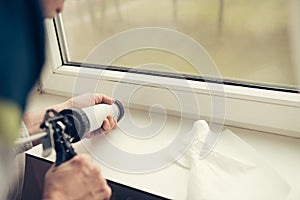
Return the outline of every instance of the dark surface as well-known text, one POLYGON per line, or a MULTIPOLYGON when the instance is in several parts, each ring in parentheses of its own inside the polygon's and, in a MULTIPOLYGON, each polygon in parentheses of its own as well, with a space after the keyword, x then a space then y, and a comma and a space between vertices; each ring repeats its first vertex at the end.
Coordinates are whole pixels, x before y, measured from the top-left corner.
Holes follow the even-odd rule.
MULTIPOLYGON (((47 171, 53 163, 52 163, 41 158, 26 154, 26 158, 25 177, 23 189, 22 200, 41 200, 42 198, 43 185, 44 181, 44 176, 47 171)), ((112 195, 111 200, 165 200, 166 198, 161 197, 139 190, 108 180, 107 181, 112 189, 112 195)))

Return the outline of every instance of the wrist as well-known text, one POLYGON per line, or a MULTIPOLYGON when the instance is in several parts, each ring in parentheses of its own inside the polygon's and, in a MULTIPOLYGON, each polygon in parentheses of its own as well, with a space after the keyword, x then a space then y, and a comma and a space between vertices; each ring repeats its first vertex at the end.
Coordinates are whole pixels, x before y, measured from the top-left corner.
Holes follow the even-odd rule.
POLYGON ((47 107, 48 108, 43 108, 35 111, 27 112, 23 115, 23 121, 29 133, 29 135, 32 135, 40 132, 40 125, 44 118, 44 116, 46 112, 46 110, 50 109, 54 109, 55 111, 59 112, 65 109, 70 108, 69 105, 68 101, 66 101, 66 102, 47 107))
POLYGON ((56 104, 53 108, 54 110, 58 112, 62 111, 62 110, 71 108, 71 105, 69 100, 62 103, 58 104, 56 104))

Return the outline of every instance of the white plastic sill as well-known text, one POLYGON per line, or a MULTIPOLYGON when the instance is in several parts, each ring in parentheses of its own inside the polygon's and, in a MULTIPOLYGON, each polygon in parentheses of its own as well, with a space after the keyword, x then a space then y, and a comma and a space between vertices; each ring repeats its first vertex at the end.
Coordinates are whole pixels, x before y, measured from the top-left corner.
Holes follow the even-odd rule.
POLYGON ((150 83, 156 83, 156 85, 168 86, 168 88, 178 90, 184 91, 188 91, 192 90, 196 93, 214 95, 226 96, 228 98, 244 99, 256 101, 260 102, 264 102, 288 106, 296 107, 300 107, 300 95, 295 93, 277 92, 274 96, 274 91, 264 90, 258 90, 254 88, 249 88, 226 85, 219 86, 219 84, 213 83, 208 83, 188 80, 145 75, 141 74, 137 75, 128 75, 128 73, 121 72, 117 71, 96 69, 92 68, 77 67, 71 66, 61 66, 54 71, 54 73, 64 75, 76 76, 85 77, 93 79, 99 79, 101 76, 101 80, 130 83, 138 84, 143 85, 149 85, 149 80, 151 80, 150 83), (216 91, 213 91, 215 87, 216 91), (208 84, 210 85, 208 89, 208 84))
MULTIPOLYGON (((232 131, 256 149, 260 155, 265 158, 266 162, 276 170, 290 185, 292 189, 289 200, 296 200, 300 199, 300 161, 299 157, 300 153, 300 139, 297 139, 289 137, 263 133, 251 130, 229 127, 225 127, 232 131)), ((188 179, 188 171, 176 164, 172 164, 171 166, 152 173, 142 174, 132 174, 119 172, 101 164, 102 174, 108 179, 120 183, 158 195, 173 199, 180 200, 185 198, 188 179)), ((158 137, 158 141, 143 141, 131 139, 124 142, 127 137, 118 129, 114 130, 109 136, 110 141, 123 150, 139 152, 152 151, 160 147, 161 143, 165 143, 172 133, 172 129, 177 126, 179 118, 172 116, 168 117, 168 121, 162 132, 164 136, 158 137)), ((42 107, 60 103, 67 98, 51 95, 35 95, 29 99, 28 110, 33 110, 42 107)), ((142 124, 148 121, 147 115, 144 111, 130 110, 131 115, 139 120, 142 124)), ((41 157, 42 151, 41 145, 38 145, 26 153, 39 157, 41 157)), ((73 146, 79 154, 87 152, 80 142, 73 146)), ((46 160, 55 161, 55 155, 53 154, 46 160)), ((186 125, 192 125, 193 121, 191 120, 186 122, 186 125)))
POLYGON ((218 115, 214 117, 215 122, 225 119, 225 125, 238 127, 296 137, 300 138, 300 122, 299 118, 300 114, 300 94, 264 90, 209 83, 209 86, 207 83, 162 77, 145 75, 139 75, 107 70, 105 71, 98 69, 84 68, 69 66, 62 66, 51 70, 44 74, 42 81, 43 91, 49 94, 71 96, 77 91, 73 89, 83 84, 93 84, 86 87, 90 91, 104 93, 119 99, 124 103, 128 103, 127 95, 120 95, 120 89, 125 90, 129 93, 138 90, 138 92, 134 92, 134 97, 130 97, 130 106, 140 110, 147 110, 154 104, 158 103, 164 106, 168 113, 177 116, 183 116, 189 118, 198 118, 200 114, 203 119, 210 120, 212 115, 218 115), (198 106, 198 113, 182 107, 181 102, 196 101, 195 105, 198 106), (213 113, 215 106, 220 106, 225 109, 213 113))

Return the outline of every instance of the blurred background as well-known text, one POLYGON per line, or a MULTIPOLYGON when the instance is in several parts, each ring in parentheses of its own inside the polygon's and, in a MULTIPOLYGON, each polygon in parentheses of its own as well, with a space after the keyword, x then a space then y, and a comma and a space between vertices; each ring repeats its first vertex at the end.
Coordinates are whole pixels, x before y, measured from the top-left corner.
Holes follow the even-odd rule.
MULTIPOLYGON (((243 0, 75 0, 67 0, 62 17, 69 54, 68 61, 82 63, 88 55, 99 43, 116 34, 129 29, 154 26, 174 29, 191 37, 204 47, 212 57, 224 79, 280 87, 294 88, 298 87, 297 77, 298 79, 300 60, 299 23, 300 1, 294 0, 253 0, 249 1, 243 0)), ((117 59, 112 65, 132 68, 147 63, 158 63, 168 65, 180 73, 190 75, 200 75, 186 60, 168 52, 150 49, 131 52, 117 59)), ((160 70, 156 68, 148 70, 160 70)))

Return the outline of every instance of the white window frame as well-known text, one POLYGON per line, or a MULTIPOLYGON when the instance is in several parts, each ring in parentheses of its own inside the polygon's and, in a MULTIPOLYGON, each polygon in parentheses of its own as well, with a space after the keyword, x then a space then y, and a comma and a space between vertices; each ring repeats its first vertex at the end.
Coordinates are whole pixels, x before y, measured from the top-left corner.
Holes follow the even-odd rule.
MULTIPOLYGON (((236 86, 224 85, 224 89, 226 94, 226 114, 225 125, 271 133, 300 138, 300 94, 251 88, 236 86)), ((46 20, 47 58, 43 73, 41 77, 42 91, 51 94, 67 96, 72 96, 74 84, 78 76, 83 76, 92 79, 97 79, 94 74, 99 74, 100 69, 94 69, 84 70, 84 73, 77 74, 81 67, 75 67, 63 65, 59 49, 57 35, 55 31, 53 20, 46 20)), ((149 75, 137 74, 135 80, 126 79, 122 79, 122 83, 116 82, 123 77, 124 72, 106 70, 101 81, 102 85, 101 92, 111 96, 111 89, 117 84, 125 84, 129 87, 132 85, 143 85, 144 91, 144 100, 132 102, 130 106, 135 108, 148 110, 152 98, 156 98, 151 95, 152 86, 144 86, 149 79, 149 75)), ((194 90, 197 96, 198 103, 202 105, 210 105, 210 92, 205 85, 205 83, 194 81, 188 81, 190 85, 194 90)), ((162 103, 173 115, 181 111, 175 105, 169 105, 167 99, 162 99, 162 103)), ((169 83, 168 87, 182 92, 189 92, 190 88, 186 91, 184 87, 180 86, 180 79, 177 83, 169 83)), ((201 109, 201 118, 209 120, 211 113, 210 109, 201 109)), ((167 89, 156 87, 155 90, 162 93, 166 92, 167 89)), ((187 117, 194 118, 193 113, 185 113, 187 117)), ((168 78, 161 78, 165 85, 168 78)))

